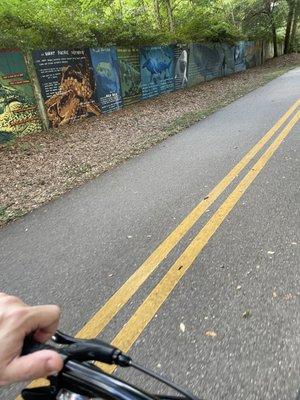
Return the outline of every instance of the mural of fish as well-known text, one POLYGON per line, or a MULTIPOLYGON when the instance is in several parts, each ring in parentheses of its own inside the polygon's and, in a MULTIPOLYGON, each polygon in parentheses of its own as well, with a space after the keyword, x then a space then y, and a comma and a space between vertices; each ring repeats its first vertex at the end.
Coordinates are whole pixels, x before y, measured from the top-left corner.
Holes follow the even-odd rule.
POLYGON ((164 71, 165 73, 165 77, 167 77, 167 70, 169 73, 169 69, 172 63, 172 60, 168 61, 170 62, 160 61, 160 62, 155 58, 149 57, 143 65, 142 68, 146 68, 151 74, 151 79, 153 79, 153 76, 156 75, 161 75, 164 71))

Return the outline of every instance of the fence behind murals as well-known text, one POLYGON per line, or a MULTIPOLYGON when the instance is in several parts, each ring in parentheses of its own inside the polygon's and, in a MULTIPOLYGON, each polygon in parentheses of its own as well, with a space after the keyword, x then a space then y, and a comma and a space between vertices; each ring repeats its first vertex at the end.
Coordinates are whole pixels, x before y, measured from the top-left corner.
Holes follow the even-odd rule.
MULTIPOLYGON (((119 48, 114 47, 93 49, 37 50, 24 55, 17 50, 0 50, 0 142, 5 141, 50 127, 57 127, 70 124, 78 120, 91 116, 99 116, 103 113, 111 112, 128 105, 166 93, 190 87, 202 82, 236 73, 261 64, 274 55, 272 44, 260 41, 242 41, 233 46, 225 43, 197 44, 181 44, 165 46, 146 46, 138 48, 119 48)), ((283 46, 279 44, 279 54, 282 54, 283 46)))

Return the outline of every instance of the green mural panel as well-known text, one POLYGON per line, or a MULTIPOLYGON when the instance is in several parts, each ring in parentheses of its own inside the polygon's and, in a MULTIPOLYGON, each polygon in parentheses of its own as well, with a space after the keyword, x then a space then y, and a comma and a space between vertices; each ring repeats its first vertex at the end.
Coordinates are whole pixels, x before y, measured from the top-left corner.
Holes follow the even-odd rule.
POLYGON ((117 54, 119 67, 121 87, 122 99, 125 106, 141 101, 141 82, 140 63, 140 59, 139 50, 136 48, 117 48, 117 54))
POLYGON ((8 141, 16 137, 18 137, 43 130, 37 107, 36 101, 31 83, 23 56, 19 51, 0 51, 0 142, 8 141))

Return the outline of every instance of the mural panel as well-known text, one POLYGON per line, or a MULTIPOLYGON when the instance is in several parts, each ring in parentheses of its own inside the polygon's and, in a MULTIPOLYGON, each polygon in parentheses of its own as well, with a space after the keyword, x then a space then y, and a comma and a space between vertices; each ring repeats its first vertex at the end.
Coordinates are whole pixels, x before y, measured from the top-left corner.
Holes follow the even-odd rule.
POLYGON ((189 50, 188 71, 188 87, 193 86, 198 84, 204 81, 205 80, 205 76, 203 74, 203 70, 201 66, 201 57, 199 53, 200 53, 200 45, 194 44, 190 44, 189 46, 189 50))
POLYGON ((119 68, 117 58, 117 53, 115 48, 102 48, 98 49, 90 49, 90 54, 93 68, 96 87, 96 91, 97 103, 100 104, 103 112, 108 112, 119 109, 122 107, 121 89, 119 75, 119 68))
POLYGON ((230 45, 226 43, 222 43, 220 46, 223 52, 224 59, 223 62, 223 75, 226 76, 233 74, 235 71, 235 47, 230 45))
POLYGON ((45 50, 43 51, 34 51, 32 54, 48 118, 51 126, 56 127, 68 124, 85 117, 93 115, 100 115, 101 112, 95 101, 95 88, 92 69, 90 62, 89 54, 87 50, 45 50))
POLYGON ((135 48, 117 48, 117 54, 119 67, 121 87, 121 92, 123 101, 123 105, 126 106, 137 102, 141 100, 141 80, 140 69, 139 54, 139 50, 135 48))
POLYGON ((240 72, 245 70, 246 69, 245 56, 245 42, 241 41, 234 46, 234 60, 235 72, 240 72))
POLYGON ((184 88, 187 87, 188 83, 188 67, 189 53, 189 49, 187 45, 183 45, 177 44, 179 45, 174 46, 174 64, 175 62, 174 68, 175 90, 179 90, 184 88))
POLYGON ((142 98, 147 99, 158 95, 162 93, 170 92, 174 91, 174 49, 170 46, 157 46, 155 47, 142 47, 140 50, 141 85, 142 85, 142 98))
POLYGON ((23 136, 35 132, 41 131, 42 127, 33 90, 26 66, 23 55, 17 51, 8 51, 0 51, 0 142, 4 142, 12 139, 16 137, 23 136))
POLYGON ((263 52, 261 42, 247 41, 245 43, 245 58, 246 68, 251 68, 262 64, 262 54, 263 52))
POLYGON ((190 47, 189 62, 189 66, 188 73, 189 79, 188 86, 191 86, 201 82, 206 81, 222 76, 223 72, 223 63, 224 57, 222 49, 216 44, 210 44, 206 45, 202 44, 191 44, 190 47))

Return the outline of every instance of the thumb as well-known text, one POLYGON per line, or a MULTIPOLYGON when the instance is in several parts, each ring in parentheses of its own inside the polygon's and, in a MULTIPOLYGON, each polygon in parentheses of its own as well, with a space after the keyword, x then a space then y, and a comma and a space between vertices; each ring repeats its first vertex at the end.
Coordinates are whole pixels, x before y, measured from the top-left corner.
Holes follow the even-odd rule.
POLYGON ((48 350, 42 350, 29 355, 23 356, 15 359, 6 367, 5 372, 5 380, 9 383, 19 381, 23 381, 45 377, 60 371, 63 367, 63 362, 62 358, 59 354, 54 351, 48 350))

